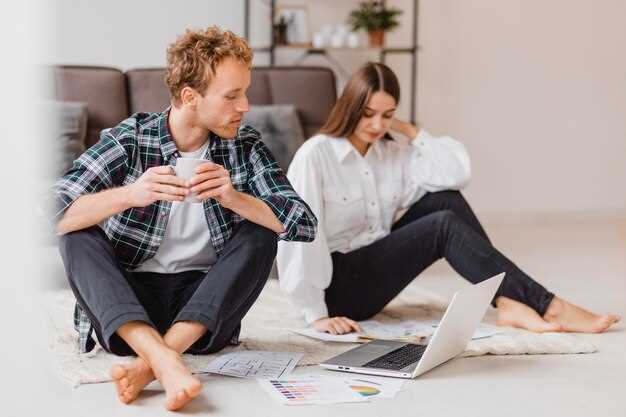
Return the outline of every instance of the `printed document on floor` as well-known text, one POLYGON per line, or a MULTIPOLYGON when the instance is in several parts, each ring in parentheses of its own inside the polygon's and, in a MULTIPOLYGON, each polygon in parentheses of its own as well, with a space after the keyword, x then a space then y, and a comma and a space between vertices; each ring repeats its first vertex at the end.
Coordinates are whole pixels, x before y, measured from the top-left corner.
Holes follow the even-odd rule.
POLYGON ((292 372, 296 365, 303 356, 303 353, 285 352, 257 351, 238 351, 224 354, 209 363, 205 372, 243 378, 266 379, 277 379, 286 377, 292 372))
POLYGON ((282 404, 289 405, 314 405, 344 403, 361 402, 369 401, 368 397, 362 395, 345 382, 343 378, 339 378, 320 376, 300 376, 290 378, 271 380, 260 380, 258 381, 262 388, 272 396, 276 400, 282 404))
POLYGON ((345 384, 360 395, 371 400, 375 400, 387 398, 394 398, 404 385, 406 381, 399 378, 389 378, 363 375, 361 376, 351 376, 343 378, 345 384))
POLYGON ((358 333, 351 333, 340 335, 334 335, 329 333, 317 331, 316 329, 312 328, 304 328, 300 329, 292 329, 289 331, 299 334, 312 338, 324 341, 337 342, 351 343, 355 343, 360 342, 358 333))
MULTIPOLYGON (((333 335, 329 333, 317 331, 313 328, 291 329, 292 332, 323 341, 351 343, 362 343, 373 339, 402 341, 412 343, 423 343, 425 338, 432 336, 439 323, 439 320, 431 320, 421 321, 409 320, 393 323, 384 323, 372 320, 358 322, 364 331, 361 333, 354 332, 340 335, 333 335)), ((478 339, 492 336, 500 332, 500 329, 495 326, 481 323, 473 334, 472 339, 478 339)))

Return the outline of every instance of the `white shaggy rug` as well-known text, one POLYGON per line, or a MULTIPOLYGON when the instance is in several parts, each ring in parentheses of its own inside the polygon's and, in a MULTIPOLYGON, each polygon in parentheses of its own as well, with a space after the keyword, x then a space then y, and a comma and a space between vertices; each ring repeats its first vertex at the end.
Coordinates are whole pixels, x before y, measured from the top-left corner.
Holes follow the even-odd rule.
MULTIPOLYGON (((239 346, 227 348, 220 353, 236 350, 260 350, 302 352, 304 356, 298 366, 313 365, 356 346, 351 343, 324 342, 292 333, 288 329, 305 327, 305 323, 295 312, 281 292, 277 280, 269 280, 260 297, 243 321, 239 346)), ((70 290, 44 293, 44 300, 50 322, 50 347, 57 359, 56 366, 60 376, 74 386, 83 384, 107 382, 111 380, 108 371, 113 364, 132 361, 130 357, 117 357, 102 350, 98 344, 92 352, 82 355, 77 353, 77 335, 72 326, 72 317, 74 298, 70 290)), ((502 332, 490 337, 471 341, 462 356, 538 354, 558 354, 591 353, 597 351, 597 347, 580 335, 559 333, 539 334, 511 328, 502 328, 502 332)), ((373 318, 381 322, 393 322, 410 319, 417 320, 440 319, 448 301, 413 284, 408 287, 381 313, 373 318)), ((184 355, 184 359, 193 372, 201 372, 218 354, 202 356, 184 355)), ((491 308, 484 321, 493 323, 494 312, 491 308)))

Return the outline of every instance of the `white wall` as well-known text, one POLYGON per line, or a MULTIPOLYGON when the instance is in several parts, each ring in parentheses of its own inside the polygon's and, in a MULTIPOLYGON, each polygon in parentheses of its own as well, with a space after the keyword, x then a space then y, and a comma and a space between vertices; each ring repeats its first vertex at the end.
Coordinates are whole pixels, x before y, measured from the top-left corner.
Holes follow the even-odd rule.
POLYGON ((188 28, 197 29, 206 27, 213 24, 232 30, 241 35, 243 31, 243 1, 195 0, 165 1, 161 0, 118 0, 96 1, 70 0, 53 0, 55 13, 51 18, 57 21, 56 40, 56 47, 43 57, 44 61, 52 63, 107 65, 124 69, 140 67, 161 66, 165 65, 166 47, 188 28))
POLYGON ((0 293, 4 295, 0 307, 0 323, 3 334, 0 346, 0 368, 3 376, 0 385, 2 396, 2 416, 34 415, 34 409, 38 399, 51 388, 44 383, 52 363, 49 353, 46 323, 38 290, 43 276, 37 273, 38 261, 33 227, 37 205, 42 197, 36 194, 36 174, 43 163, 43 152, 38 139, 45 137, 40 129, 43 119, 41 112, 34 106, 36 94, 43 88, 37 76, 33 60, 47 44, 46 36, 50 33, 39 13, 48 7, 42 0, 25 0, 17 2, 5 2, 0 13, 0 37, 3 41, 3 63, 0 67, 0 89, 2 96, 0 111, 2 118, 0 129, 5 155, 0 173, 0 181, 6 186, 0 207, 0 255, 4 279, 0 280, 0 293), (17 358, 29 358, 25 362, 17 358))
POLYGON ((546 0, 422 0, 420 10, 419 107, 419 119, 428 127, 438 133, 446 133, 464 140, 473 156, 474 180, 468 192, 474 205, 484 212, 615 211, 626 213, 626 2, 619 0, 546 0))
MULTIPOLYGON (((626 26, 626 2, 619 0, 470 0, 420 0, 418 78, 418 119, 422 125, 438 134, 448 134, 464 141, 471 153, 475 178, 467 192, 474 206, 483 213, 528 213, 594 211, 606 213, 626 213, 626 26)), ((58 26, 56 44, 43 58, 48 63, 102 64, 126 68, 164 65, 166 46, 188 27, 201 28, 213 23, 243 34, 243 1, 187 0, 177 2, 148 0, 94 2, 71 0, 54 0, 58 26)), ((313 31, 323 24, 339 24, 358 0, 283 0, 290 3, 308 3, 313 31)), ((404 9, 404 26, 388 36, 388 46, 407 46, 410 42, 410 17, 412 0, 389 0, 390 4, 404 9)), ((262 46, 267 39, 268 18, 262 0, 253 0, 252 45, 262 46)), ((389 60, 407 92, 410 62, 405 56, 389 60)), ((334 55, 350 71, 369 56, 359 51, 351 57, 334 55)), ((409 100, 406 93, 399 113, 407 118, 409 100)), ((256 63, 264 64, 263 55, 257 54, 256 63)), ((287 64, 295 53, 290 57, 278 58, 287 64)), ((324 62, 313 60, 306 63, 318 65, 324 62)))

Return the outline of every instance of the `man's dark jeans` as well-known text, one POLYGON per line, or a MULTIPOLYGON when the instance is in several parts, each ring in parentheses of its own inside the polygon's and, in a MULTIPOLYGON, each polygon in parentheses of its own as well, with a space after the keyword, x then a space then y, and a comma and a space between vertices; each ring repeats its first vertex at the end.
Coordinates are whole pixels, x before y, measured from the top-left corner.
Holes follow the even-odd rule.
POLYGON ((345 316, 357 320, 367 319, 379 312, 420 273, 437 260, 443 258, 463 277, 473 283, 478 283, 502 272, 506 273, 504 280, 494 298, 504 296, 526 304, 543 316, 554 295, 527 275, 493 246, 472 210, 459 191, 445 191, 428 194, 416 202, 394 225, 389 235, 367 246, 345 254, 333 252, 333 273, 331 285, 326 290, 325 297, 330 316, 345 316))
POLYGON ((117 262, 112 244, 102 230, 96 226, 63 235, 60 240, 60 250, 70 285, 79 304, 89 316, 100 344, 105 350, 118 355, 134 355, 132 349, 116 333, 120 326, 131 321, 142 321, 151 325, 163 334, 177 321, 194 321, 202 323, 209 330, 186 352, 197 354, 219 351, 238 333, 241 321, 259 295, 269 275, 277 248, 277 235, 273 231, 248 221, 244 221, 239 224, 232 237, 209 272, 189 271, 175 274, 135 273, 123 270, 117 262))

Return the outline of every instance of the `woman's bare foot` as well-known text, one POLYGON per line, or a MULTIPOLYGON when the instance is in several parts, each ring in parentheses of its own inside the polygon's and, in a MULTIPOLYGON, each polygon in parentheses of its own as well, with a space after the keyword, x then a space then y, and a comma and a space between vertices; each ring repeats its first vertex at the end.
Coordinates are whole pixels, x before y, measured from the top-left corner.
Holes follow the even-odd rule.
POLYGON ((152 370, 144 360, 140 358, 136 358, 131 364, 122 364, 114 365, 109 372, 116 386, 118 397, 122 403, 128 404, 135 400, 146 385, 155 380, 154 374, 152 370))
POLYGON ((525 329, 536 333, 553 332, 561 331, 561 325, 557 323, 551 323, 545 320, 535 311, 527 305, 506 297, 501 296, 496 299, 497 313, 497 325, 508 326, 525 329))
POLYGON ((571 332, 594 333, 600 333, 605 331, 614 324, 620 321, 622 317, 615 315, 597 315, 577 306, 555 296, 551 302, 543 317, 547 322, 559 324, 564 331, 571 332))
POLYGON ((184 406, 191 400, 200 394, 202 387, 201 382, 195 377, 191 373, 182 361, 179 354, 172 350, 165 350, 150 359, 150 364, 155 376, 162 384, 166 392, 166 408, 170 411, 175 411, 180 409, 184 406))

